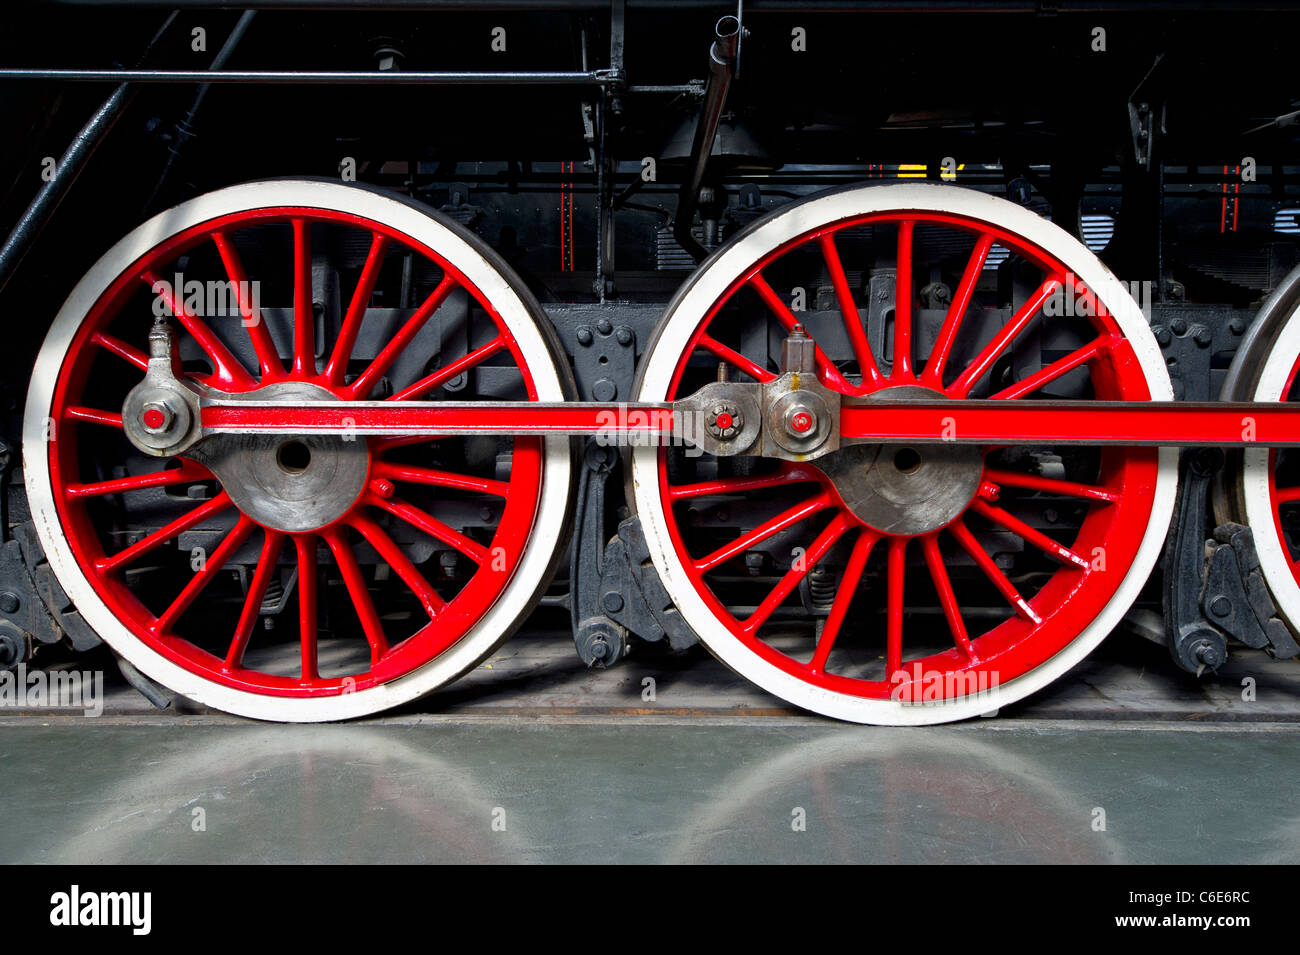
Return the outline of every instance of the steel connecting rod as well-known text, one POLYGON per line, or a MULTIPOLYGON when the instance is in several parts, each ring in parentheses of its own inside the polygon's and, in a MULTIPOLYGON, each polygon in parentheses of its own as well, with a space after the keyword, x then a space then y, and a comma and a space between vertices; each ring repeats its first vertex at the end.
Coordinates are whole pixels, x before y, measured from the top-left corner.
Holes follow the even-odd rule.
POLYGON ((179 455, 197 444, 230 436, 332 435, 347 439, 362 436, 586 436, 624 447, 681 442, 719 456, 753 455, 807 462, 850 445, 936 443, 988 445, 1300 446, 1300 405, 1283 403, 1009 400, 953 400, 923 386, 899 385, 862 397, 847 397, 824 386, 814 374, 815 347, 797 325, 783 344, 783 374, 764 384, 714 381, 685 399, 667 403, 473 401, 336 401, 324 390, 274 385, 236 397, 197 386, 182 377, 176 358, 174 331, 161 319, 149 334, 150 356, 144 380, 128 395, 121 414, 126 435, 141 451, 156 456, 179 455))
MULTIPOLYGON (((1254 403, 938 400, 876 402, 845 400, 839 410, 841 443, 943 443, 1015 445, 1276 446, 1300 446, 1300 407, 1282 403, 1254 403)), ((675 403, 517 402, 273 402, 202 400, 200 418, 203 434, 312 434, 404 436, 511 435, 570 435, 607 437, 611 444, 641 444, 671 437, 689 439, 696 429, 685 419, 701 417, 706 430, 718 417, 692 397, 675 403)))

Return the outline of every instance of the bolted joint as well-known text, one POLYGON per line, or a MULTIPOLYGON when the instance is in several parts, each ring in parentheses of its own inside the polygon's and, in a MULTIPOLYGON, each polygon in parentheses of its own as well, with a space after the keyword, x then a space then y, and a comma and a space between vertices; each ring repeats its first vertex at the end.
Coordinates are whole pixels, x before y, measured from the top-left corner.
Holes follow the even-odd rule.
POLYGON ((711 436, 721 440, 729 440, 735 438, 743 428, 744 422, 743 416, 738 406, 727 402, 719 402, 710 409, 706 422, 707 428, 711 436))
POLYGON ((582 622, 575 632, 575 646, 583 663, 590 668, 603 669, 615 664, 625 656, 628 650, 626 629, 612 621, 602 618, 591 618, 582 622))
POLYGON ((139 417, 141 426, 150 434, 161 434, 167 432, 175 421, 176 415, 166 401, 149 401, 144 404, 139 417))
POLYGON ((788 434, 797 438, 803 438, 808 437, 816 433, 818 425, 817 411, 806 404, 796 403, 785 408, 784 423, 788 434))
POLYGON ((122 424, 127 437, 137 449, 152 456, 161 457, 173 456, 191 445, 198 434, 198 398, 181 380, 181 371, 175 332, 164 318, 157 318, 149 332, 149 359, 144 379, 129 392, 122 407, 122 424))

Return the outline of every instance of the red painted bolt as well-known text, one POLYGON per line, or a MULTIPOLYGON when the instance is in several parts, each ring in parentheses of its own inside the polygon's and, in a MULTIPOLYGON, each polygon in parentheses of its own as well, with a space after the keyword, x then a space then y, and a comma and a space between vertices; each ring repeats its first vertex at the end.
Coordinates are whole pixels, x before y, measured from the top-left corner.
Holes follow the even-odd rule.
POLYGON ((157 408, 148 408, 141 414, 141 420, 145 427, 154 430, 158 430, 164 427, 166 422, 166 418, 163 412, 157 408))
POLYGON ((733 425, 733 419, 730 413, 722 412, 716 416, 716 424, 718 428, 723 430, 731 428, 733 425))
POLYGON ((391 498, 395 491, 395 487, 391 481, 381 478, 376 478, 371 481, 369 486, 371 491, 377 496, 386 500, 391 498))
POLYGON ((807 412, 797 412, 790 420, 790 427, 794 432, 802 434, 807 432, 812 429, 814 422, 812 415, 807 412))

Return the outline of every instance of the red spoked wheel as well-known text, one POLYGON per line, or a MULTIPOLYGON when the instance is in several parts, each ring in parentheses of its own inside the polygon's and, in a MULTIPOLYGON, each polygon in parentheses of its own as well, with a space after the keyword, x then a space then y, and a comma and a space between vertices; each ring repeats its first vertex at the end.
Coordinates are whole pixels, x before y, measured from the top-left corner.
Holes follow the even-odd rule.
MULTIPOLYGON (((1170 452, 1139 448, 1002 448, 919 444, 850 447, 804 463, 691 455, 679 448, 641 448, 634 453, 632 487, 653 558, 678 607, 709 648, 735 670, 796 705, 842 718, 875 723, 935 723, 994 710, 1050 682, 1095 646, 1129 607, 1155 563, 1172 510, 1176 459, 1170 452)), ((641 368, 638 399, 651 402, 685 397, 723 371, 732 379, 769 381, 779 372, 780 341, 798 321, 815 340, 818 379, 827 387, 887 406, 920 398, 1167 400, 1171 391, 1159 351, 1138 306, 1092 254, 1049 222, 1003 200, 952 186, 855 187, 798 202, 741 233, 686 285, 669 307, 641 368), (995 252, 1009 261, 997 272, 983 268, 995 252), (808 311, 790 308, 802 296, 808 311)))
POLYGON ((147 222, 108 252, 75 289, 49 331, 32 379, 24 435, 26 481, 42 543, 62 586, 93 628, 141 671, 186 696, 242 715, 281 720, 328 720, 376 712, 427 692, 472 667, 499 645, 536 602, 565 538, 571 486, 568 439, 445 439, 304 435, 209 438, 180 458, 159 460, 137 452, 123 430, 122 401, 145 373, 147 336, 156 315, 174 323, 184 377, 234 398, 316 400, 561 400, 574 396, 570 373, 535 301, 499 259, 474 235, 401 199, 340 184, 282 181, 233 187, 200 197, 147 222))
MULTIPOLYGON (((1251 527, 1262 572, 1277 610, 1294 633, 1300 633, 1300 456, 1292 449, 1248 448, 1232 458, 1224 470, 1216 501, 1220 518, 1246 524, 1251 527)), ((1262 306, 1224 381, 1223 400, 1267 401, 1300 401, 1300 269, 1289 274, 1262 306)))

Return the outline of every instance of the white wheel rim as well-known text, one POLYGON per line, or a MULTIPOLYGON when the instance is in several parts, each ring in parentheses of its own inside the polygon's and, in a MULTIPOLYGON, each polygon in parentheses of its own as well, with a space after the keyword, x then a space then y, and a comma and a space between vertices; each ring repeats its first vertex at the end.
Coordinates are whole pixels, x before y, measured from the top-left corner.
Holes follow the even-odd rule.
MULTIPOLYGON (((1268 448, 1249 447, 1243 453, 1243 482, 1247 523, 1251 527, 1262 570, 1278 611, 1294 631, 1300 623, 1300 589, 1291 570, 1291 560, 1276 529, 1272 491, 1270 484, 1270 452, 1268 448)), ((1284 390, 1300 351, 1300 311, 1289 318, 1274 342, 1251 400, 1265 402, 1285 400, 1284 390)))
MULTIPOLYGON (((808 710, 849 721, 886 725, 918 725, 953 721, 980 715, 1030 695, 1073 667, 1103 640, 1132 604, 1158 560, 1174 506, 1177 475, 1177 449, 1160 448, 1158 475, 1149 519, 1136 556, 1111 600, 1073 641, 1043 665, 976 697, 923 706, 851 696, 806 683, 753 653, 720 622, 699 595, 678 558, 670 534, 659 482, 659 449, 641 446, 633 451, 633 485, 635 501, 653 561, 676 607, 710 651, 735 671, 775 695, 808 710)), ((989 222, 1020 236, 1070 266, 1080 280, 1095 291, 1119 288, 1117 280, 1098 259, 1056 225, 1004 199, 956 187, 920 183, 859 187, 813 199, 776 214, 715 257, 695 277, 661 320, 661 331, 645 361, 638 401, 663 401, 676 366, 700 320, 741 274, 771 251, 815 229, 846 218, 890 211, 942 212, 989 222)), ((1132 345, 1154 401, 1174 398, 1161 352, 1137 303, 1128 294, 1103 297, 1103 301, 1132 345)))
POLYGON ((523 300, 504 277, 465 240, 420 210, 387 196, 337 183, 306 181, 270 181, 239 185, 209 193, 157 215, 124 237, 92 267, 70 294, 48 332, 32 373, 24 419, 23 442, 25 483, 33 521, 46 556, 60 584, 89 625, 117 652, 151 679, 187 697, 226 712, 266 720, 304 722, 340 720, 382 711, 419 697, 459 676, 492 650, 525 611, 548 572, 556 544, 562 539, 569 492, 571 460, 568 438, 547 438, 540 494, 532 532, 512 578, 493 605, 456 644, 425 665, 386 684, 329 697, 291 698, 266 696, 216 684, 181 667, 141 642, 107 607, 81 569, 68 546, 55 507, 45 431, 60 367, 83 318, 113 281, 130 264, 174 234, 223 215, 269 207, 294 206, 352 213, 389 225, 445 256, 491 301, 528 359, 539 401, 562 401, 566 396, 546 342, 523 300))

